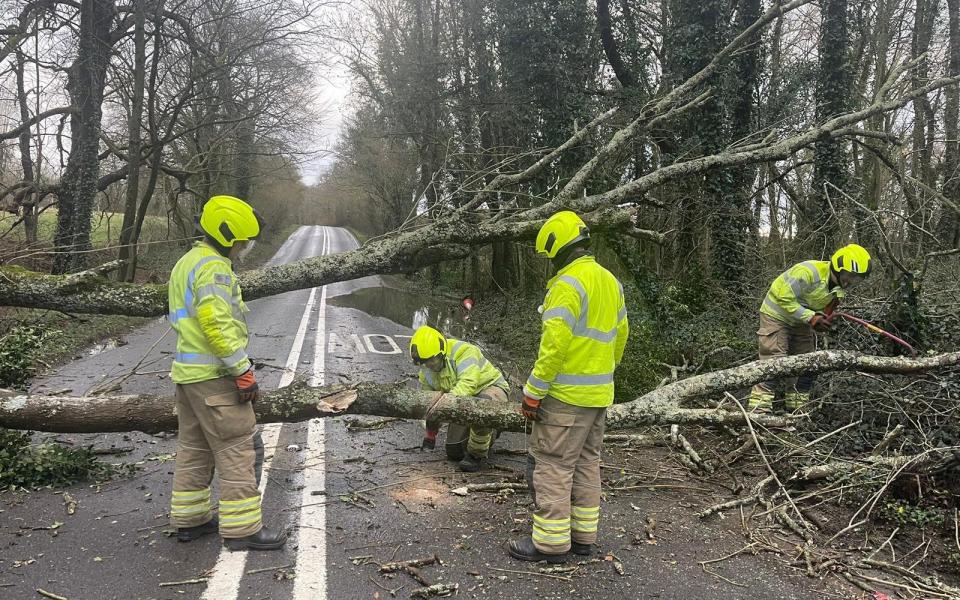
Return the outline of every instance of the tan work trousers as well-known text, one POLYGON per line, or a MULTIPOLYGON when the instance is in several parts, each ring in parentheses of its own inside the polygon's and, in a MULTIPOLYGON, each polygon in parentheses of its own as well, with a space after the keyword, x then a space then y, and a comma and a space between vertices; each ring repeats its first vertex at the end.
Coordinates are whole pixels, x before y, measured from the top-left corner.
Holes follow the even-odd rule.
MULTIPOLYGON (((812 352, 816 349, 816 338, 814 330, 807 324, 792 326, 783 323, 761 312, 758 333, 759 360, 763 360, 812 352)), ((785 378, 783 382, 789 387, 793 386, 796 390, 805 393, 810 392, 815 382, 815 377, 811 374, 802 374, 799 378, 785 378)), ((756 385, 753 390, 757 392, 775 393, 778 386, 778 380, 771 380, 756 385)))
POLYGON ((562 554, 570 549, 571 541, 581 544, 594 544, 597 539, 601 492, 600 461, 605 423, 605 408, 578 407, 548 396, 541 401, 538 420, 534 422, 529 444, 528 479, 534 498, 535 510, 533 517, 532 539, 535 546, 541 553, 562 554))
POLYGON ((176 385, 176 405, 179 429, 178 445, 171 508, 171 522, 178 527, 193 527, 211 520, 210 490, 214 469, 218 472, 220 497, 219 506, 220 533, 223 538, 239 538, 256 533, 262 528, 261 501, 255 474, 256 452, 254 446, 256 419, 252 404, 241 403, 233 378, 221 378, 208 381, 176 385))
MULTIPOLYGON (((470 427, 466 437, 466 429, 452 426, 448 429, 446 445, 459 444, 464 445, 465 452, 477 458, 483 458, 487 456, 493 440, 493 428, 470 427)), ((501 387, 491 386, 479 392, 478 397, 507 402, 508 398, 506 393, 501 387)))

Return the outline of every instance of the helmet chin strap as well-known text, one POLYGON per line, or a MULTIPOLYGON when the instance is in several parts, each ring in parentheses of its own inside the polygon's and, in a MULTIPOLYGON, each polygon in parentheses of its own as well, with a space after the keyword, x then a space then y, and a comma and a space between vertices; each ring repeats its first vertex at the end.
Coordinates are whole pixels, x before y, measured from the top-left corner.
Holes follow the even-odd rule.
POLYGON ((256 240, 248 240, 245 246, 238 255, 237 259, 240 264, 244 264, 247 257, 255 246, 256 244, 256 240))

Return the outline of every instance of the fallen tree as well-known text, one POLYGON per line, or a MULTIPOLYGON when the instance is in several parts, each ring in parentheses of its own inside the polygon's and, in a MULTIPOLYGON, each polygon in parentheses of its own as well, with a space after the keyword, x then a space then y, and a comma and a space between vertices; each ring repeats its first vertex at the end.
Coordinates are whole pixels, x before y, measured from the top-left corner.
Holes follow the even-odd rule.
MULTIPOLYGON (((916 359, 872 356, 846 351, 821 351, 808 354, 755 362, 678 381, 656 389, 632 401, 610 407, 606 423, 610 430, 650 425, 677 424, 725 425, 742 424, 745 418, 740 411, 683 407, 685 401, 744 388, 760 381, 802 373, 847 370, 893 374, 918 373, 960 364, 960 351, 916 359)), ((421 419, 429 412, 433 420, 496 428, 502 431, 523 431, 525 424, 515 403, 479 398, 462 397, 415 391, 402 382, 393 384, 364 383, 314 388, 298 383, 266 394, 255 406, 260 422, 299 422, 313 418, 352 414, 421 419)), ((39 396, 5 391, 0 394, 0 427, 49 431, 82 433, 135 430, 153 432, 177 429, 172 398, 152 395, 75 396, 39 396)), ((789 416, 751 415, 752 422, 769 427, 786 426, 790 421, 789 416)))

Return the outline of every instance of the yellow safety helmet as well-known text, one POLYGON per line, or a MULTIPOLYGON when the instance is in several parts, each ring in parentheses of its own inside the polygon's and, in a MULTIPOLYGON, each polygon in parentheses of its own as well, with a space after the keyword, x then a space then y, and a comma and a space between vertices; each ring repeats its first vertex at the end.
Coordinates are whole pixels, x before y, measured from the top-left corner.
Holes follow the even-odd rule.
POLYGON ((199 221, 200 229, 221 246, 230 249, 236 241, 254 240, 259 236, 261 229, 261 222, 259 217, 251 206, 238 198, 226 195, 212 196, 205 204, 199 221))
POLYGON ((440 331, 428 326, 422 326, 416 330, 411 339, 409 348, 411 357, 415 364, 421 364, 438 355, 444 355, 446 351, 447 340, 440 331))
POLYGON ((862 275, 867 275, 870 271, 872 266, 870 253, 862 246, 855 244, 850 244, 839 249, 832 255, 831 262, 833 270, 837 272, 846 271, 862 275))
POLYGON ((537 235, 535 247, 537 253, 552 259, 563 249, 575 243, 589 238, 589 229, 581 218, 575 213, 571 211, 560 211, 551 216, 540 229, 537 235))

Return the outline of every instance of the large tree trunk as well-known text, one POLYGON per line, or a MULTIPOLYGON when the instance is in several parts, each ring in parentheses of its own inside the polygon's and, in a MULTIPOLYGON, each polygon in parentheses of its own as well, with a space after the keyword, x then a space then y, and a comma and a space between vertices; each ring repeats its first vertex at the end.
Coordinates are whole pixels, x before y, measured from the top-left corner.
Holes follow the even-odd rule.
MULTIPOLYGON (((826 138, 815 141, 814 173, 808 201, 801 211, 799 237, 811 252, 835 247, 841 239, 839 219, 842 207, 846 204, 842 194, 848 191, 847 154, 844 140, 826 138)), ((850 89, 849 63, 847 53, 849 40, 847 22, 847 0, 825 0, 821 3, 822 19, 822 33, 819 48, 820 55, 816 97, 816 120, 821 123, 845 112, 848 108, 850 89)))
POLYGON ((137 241, 135 223, 140 190, 141 152, 142 147, 141 124, 143 113, 144 86, 145 80, 145 0, 135 0, 134 11, 135 18, 134 31, 134 44, 135 48, 132 96, 130 100, 128 119, 128 148, 127 157, 128 171, 126 185, 126 198, 120 237, 120 246, 118 258, 125 263, 122 269, 121 281, 133 281, 135 276, 135 264, 131 257, 136 253, 135 245, 137 241))
MULTIPOLYGON (((875 373, 916 373, 960 364, 960 352, 915 359, 868 356, 853 352, 822 351, 808 354, 751 363, 678 381, 652 391, 631 402, 616 405, 607 410, 607 427, 613 429, 652 425, 677 424, 730 425, 744 422, 740 410, 685 408, 680 405, 687 400, 745 388, 761 381, 802 373, 852 369, 875 373)), ((523 431, 524 424, 516 403, 446 395, 435 404, 437 393, 416 391, 402 385, 361 383, 356 385, 313 388, 298 384, 267 393, 256 405, 259 422, 295 422, 347 413, 421 419, 431 410, 431 420, 494 428, 501 431, 523 431)), ((34 396, 4 392, 0 396, 0 427, 62 432, 142 431, 153 432, 176 429, 172 398, 145 395, 92 397, 34 396)), ((755 414, 751 420, 765 426, 785 426, 790 418, 755 414)))
MULTIPOLYGON (((948 86, 945 90, 946 97, 944 119, 945 144, 943 194, 960 205, 960 141, 958 137, 960 133, 960 89, 956 86, 948 86)), ((947 0, 949 19, 949 74, 960 74, 960 0, 947 0)), ((952 247, 960 247, 960 215, 945 204, 942 208, 937 227, 937 233, 942 242, 952 247)))
POLYGON ((111 49, 111 24, 114 14, 114 0, 82 0, 80 12, 80 37, 77 57, 69 69, 67 87, 72 105, 77 111, 71 116, 71 148, 66 168, 62 178, 58 198, 58 218, 54 242, 57 250, 53 264, 53 273, 66 273, 83 268, 91 246, 90 240, 91 222, 95 198, 98 192, 99 164, 99 142, 106 75, 111 49))

